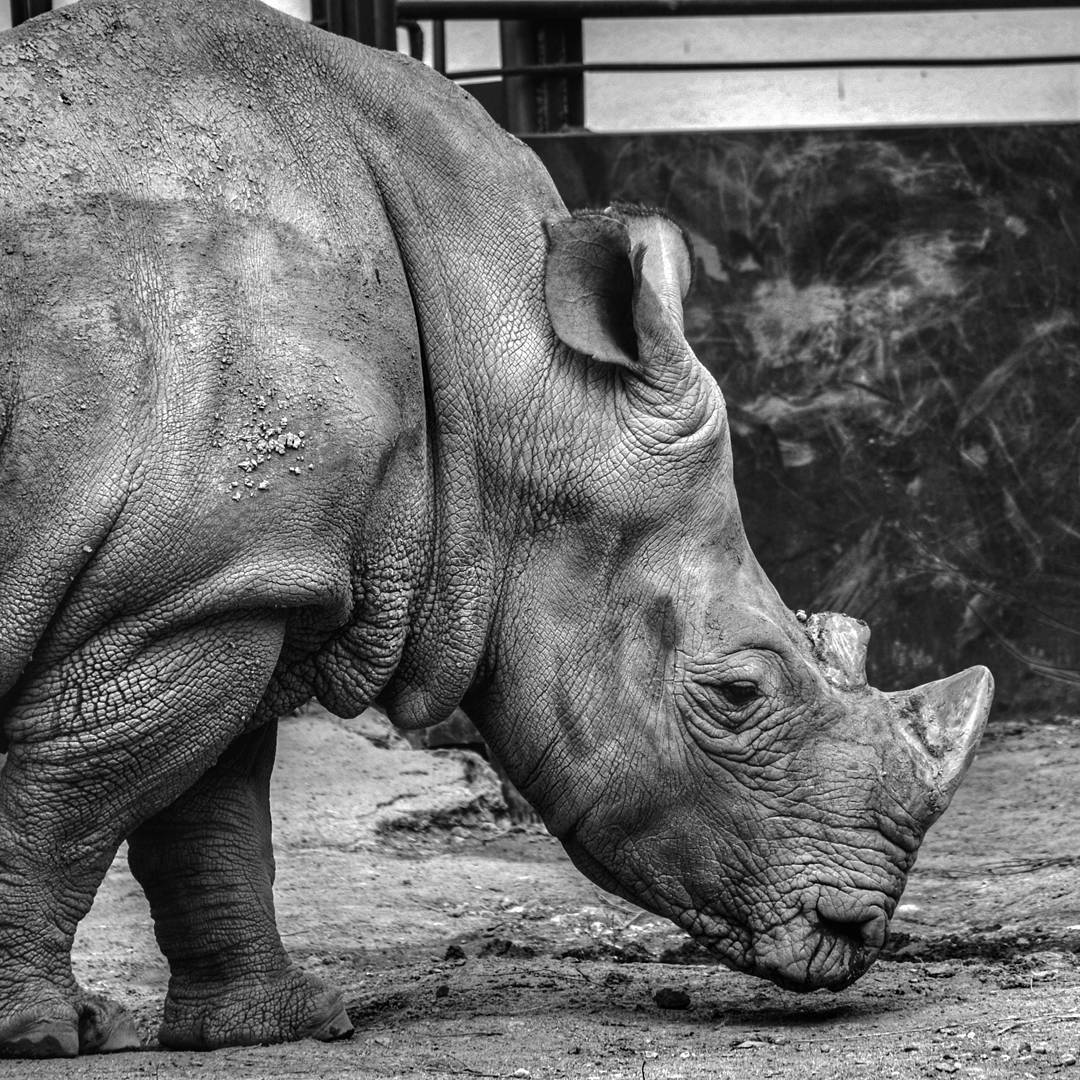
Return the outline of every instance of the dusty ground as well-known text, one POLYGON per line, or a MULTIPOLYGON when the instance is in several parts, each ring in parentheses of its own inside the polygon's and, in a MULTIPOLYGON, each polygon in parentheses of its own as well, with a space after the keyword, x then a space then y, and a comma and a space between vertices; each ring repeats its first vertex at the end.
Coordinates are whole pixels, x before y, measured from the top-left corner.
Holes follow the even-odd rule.
MULTIPOLYGON (((44 1063, 0 1063, 0 1077, 396 1077, 559 1077, 646 1080, 709 1077, 1003 1077, 1080 1076, 1080 871, 1080 805, 1073 796, 1080 767, 1080 719, 993 728, 965 786, 924 847, 896 921, 889 953, 855 986, 837 994, 795 995, 701 961, 673 928, 600 894, 570 866, 556 843, 540 830, 495 824, 487 808, 499 798, 489 775, 459 756, 373 746, 361 733, 366 727, 309 715, 284 724, 276 783, 279 923, 295 956, 345 987, 358 1033, 350 1042, 249 1048, 202 1055, 165 1052, 150 1041, 145 1053, 44 1063)), ((118 859, 77 941, 76 968, 84 983, 127 1001, 151 1039, 166 979, 139 890, 118 859)))

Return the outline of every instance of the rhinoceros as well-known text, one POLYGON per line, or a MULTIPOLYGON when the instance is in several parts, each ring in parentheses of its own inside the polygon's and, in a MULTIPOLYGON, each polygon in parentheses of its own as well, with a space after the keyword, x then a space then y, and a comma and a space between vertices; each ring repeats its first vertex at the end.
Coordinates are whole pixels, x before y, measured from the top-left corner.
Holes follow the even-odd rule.
POLYGON ((344 1036, 351 1030, 340 993, 290 962, 275 927, 268 791, 277 717, 312 697, 344 716, 377 702, 405 730, 443 719, 462 701, 505 768, 583 872, 603 887, 674 920, 729 965, 798 989, 844 987, 875 959, 924 832, 945 808, 972 756, 990 705, 991 676, 978 667, 909 692, 883 693, 866 685, 866 626, 839 614, 796 615, 783 604, 748 547, 735 494, 724 398, 684 339, 682 307, 694 263, 680 229, 661 214, 630 205, 569 213, 531 151, 497 127, 468 95, 417 63, 330 36, 250 0, 85 0, 0 36, 0 688, 6 761, 0 783, 0 1053, 56 1057, 139 1045, 129 1017, 75 984, 69 956, 74 932, 121 843, 146 894, 171 974, 159 1040, 181 1049, 344 1036))

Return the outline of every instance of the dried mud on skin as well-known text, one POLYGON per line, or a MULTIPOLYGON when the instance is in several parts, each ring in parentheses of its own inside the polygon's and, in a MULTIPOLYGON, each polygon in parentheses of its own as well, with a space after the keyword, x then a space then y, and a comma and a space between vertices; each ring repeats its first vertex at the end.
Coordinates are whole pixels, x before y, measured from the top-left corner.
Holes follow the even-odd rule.
MULTIPOLYGON (((356 802, 390 803, 415 816, 418 803, 400 785, 401 761, 340 727, 328 733, 319 717, 284 729, 277 787, 278 912, 286 943, 302 964, 344 987, 357 1033, 350 1042, 243 1048, 202 1055, 164 1051, 151 1041, 143 1053, 45 1063, 0 1062, 0 1076, 67 1077, 469 1077, 691 1080, 702 1077, 1080 1077, 1080 869, 1080 804, 1073 795, 1080 768, 1080 721, 993 729, 952 808, 930 835, 903 899, 886 955, 858 984, 839 993, 792 994, 714 965, 671 926, 598 892, 569 865, 556 842, 538 828, 511 828, 491 818, 488 786, 474 799, 464 781, 452 812, 452 760, 415 751, 405 760, 416 787, 439 787, 441 829, 354 828, 365 812, 356 802), (329 742, 338 748, 332 759, 318 751, 329 742)), ((147 1039, 155 1030, 167 974, 154 944, 144 900, 119 859, 76 940, 76 975, 93 989, 111 993, 132 1008, 147 1039)))

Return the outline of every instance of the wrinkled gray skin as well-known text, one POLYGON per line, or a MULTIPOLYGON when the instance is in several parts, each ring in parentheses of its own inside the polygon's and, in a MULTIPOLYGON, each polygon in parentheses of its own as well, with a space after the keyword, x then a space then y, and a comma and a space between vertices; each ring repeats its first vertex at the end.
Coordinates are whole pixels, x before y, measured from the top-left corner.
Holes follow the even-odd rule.
POLYGON ((496 128, 466 95, 414 63, 342 42, 246 0, 88 0, 0 36, 0 678, 8 756, 0 785, 0 1050, 30 1056, 128 1048, 138 1040, 121 1010, 76 988, 68 959, 73 933, 121 841, 147 894, 172 973, 161 1040, 179 1048, 346 1035, 341 996, 289 963, 274 927, 268 791, 276 716, 312 696, 345 715, 377 700, 405 728, 440 720, 462 699, 513 778, 589 877, 686 927, 728 964, 796 988, 843 987, 872 962, 924 831, 946 805, 973 751, 991 697, 981 668, 904 695, 865 686, 863 626, 836 614, 799 620, 782 604, 746 545, 735 496, 723 398, 683 340, 680 309, 691 266, 680 232, 664 219, 628 209, 570 217, 531 152, 496 128))

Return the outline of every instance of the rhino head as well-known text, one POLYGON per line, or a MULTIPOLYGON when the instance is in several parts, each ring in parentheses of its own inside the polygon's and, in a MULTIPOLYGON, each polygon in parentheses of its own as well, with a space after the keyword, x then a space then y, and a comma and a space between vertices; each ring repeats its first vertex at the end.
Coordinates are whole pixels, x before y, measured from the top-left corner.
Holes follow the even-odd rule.
POLYGON ((520 392, 548 449, 504 456, 499 488, 512 501, 505 568, 484 669, 469 707, 509 773, 583 871, 600 885, 678 923, 730 965, 795 989, 842 988, 875 959, 926 829, 947 807, 975 751, 993 695, 990 672, 978 667, 907 692, 884 693, 867 685, 864 668, 868 628, 840 614, 796 615, 783 604, 747 545, 733 483, 730 445, 723 396, 685 342, 681 312, 693 265, 680 230, 664 217, 625 207, 549 220, 545 300, 557 341, 550 377, 520 392))

